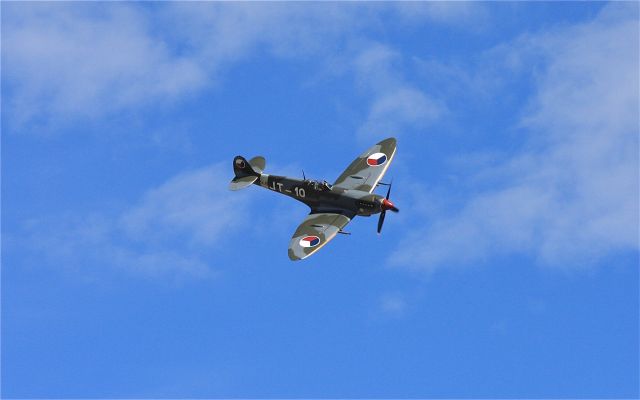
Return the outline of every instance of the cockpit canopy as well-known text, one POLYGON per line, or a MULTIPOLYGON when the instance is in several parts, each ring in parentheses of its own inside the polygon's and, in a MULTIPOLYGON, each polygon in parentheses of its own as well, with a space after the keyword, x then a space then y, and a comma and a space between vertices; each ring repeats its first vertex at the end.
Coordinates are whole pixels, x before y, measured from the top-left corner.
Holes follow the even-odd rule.
POLYGON ((324 181, 316 180, 309 180, 310 184, 317 190, 326 191, 330 191, 332 187, 327 181, 323 180, 324 181))

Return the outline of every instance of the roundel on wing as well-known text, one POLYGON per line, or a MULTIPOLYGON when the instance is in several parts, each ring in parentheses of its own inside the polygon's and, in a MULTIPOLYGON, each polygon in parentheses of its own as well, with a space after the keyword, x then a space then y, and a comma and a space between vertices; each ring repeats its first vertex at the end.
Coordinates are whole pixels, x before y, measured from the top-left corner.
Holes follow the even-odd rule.
POLYGON ((313 247, 317 246, 320 242, 320 238, 316 236, 307 236, 300 239, 299 244, 303 247, 307 248, 309 247, 313 247))
POLYGON ((237 158, 235 162, 237 167, 240 168, 244 168, 246 164, 245 163, 241 158, 237 158))
POLYGON ((386 163, 387 159, 388 159, 386 154, 382 153, 375 153, 370 155, 367 159, 367 164, 370 166, 380 166, 386 163))

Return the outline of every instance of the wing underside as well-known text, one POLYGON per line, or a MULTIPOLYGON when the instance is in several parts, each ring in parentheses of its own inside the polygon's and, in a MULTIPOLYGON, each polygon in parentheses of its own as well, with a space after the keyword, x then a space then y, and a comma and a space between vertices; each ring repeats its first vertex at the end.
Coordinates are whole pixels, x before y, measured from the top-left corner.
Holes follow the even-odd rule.
POLYGON ((396 152, 396 138, 388 138, 378 143, 370 148, 353 161, 334 183, 334 185, 345 189, 365 191, 371 193, 376 187, 378 183, 382 178, 390 164, 396 152))
POLYGON ((304 259, 317 251, 336 236, 340 230, 350 222, 350 218, 344 215, 335 213, 312 213, 307 216, 297 229, 292 238, 288 250, 289 258, 294 261, 304 259))

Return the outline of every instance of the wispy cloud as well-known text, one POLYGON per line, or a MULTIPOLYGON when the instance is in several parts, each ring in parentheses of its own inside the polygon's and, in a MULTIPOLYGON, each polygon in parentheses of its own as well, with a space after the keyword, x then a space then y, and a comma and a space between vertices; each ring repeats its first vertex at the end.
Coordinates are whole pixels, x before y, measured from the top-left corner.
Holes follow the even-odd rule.
POLYGON ((246 198, 241 191, 237 195, 228 191, 229 171, 221 164, 179 174, 157 188, 148 191, 137 205, 124 212, 119 219, 119 224, 129 237, 135 240, 154 241, 160 242, 169 238, 173 240, 180 238, 193 245, 212 245, 218 240, 222 233, 232 231, 245 222, 247 218, 238 210, 243 208, 246 198))
POLYGON ((373 98, 366 120, 358 130, 358 134, 362 137, 369 137, 373 135, 399 135, 405 131, 425 127, 446 112, 445 106, 405 80, 402 73, 402 57, 387 46, 372 44, 355 57, 354 66, 355 75, 360 87, 373 98))
POLYGON ((426 227, 413 230, 402 243, 420 243, 420 246, 401 246, 390 259, 391 263, 428 271, 443 267, 481 263, 492 257, 517 253, 532 255, 540 264, 566 267, 591 266, 614 252, 638 249, 638 87, 638 33, 637 4, 616 4, 607 7, 591 22, 546 33, 524 36, 502 47, 500 51, 508 51, 522 69, 533 64, 540 66, 529 72, 536 85, 535 93, 524 111, 520 126, 529 136, 527 150, 501 164, 481 168, 469 178, 472 183, 479 176, 484 183, 456 213, 441 213, 419 222, 426 227))
POLYGON ((97 5, 91 4, 14 3, 3 6, 2 42, 3 62, 3 83, 8 90, 8 104, 11 121, 18 124, 33 123, 40 125, 77 117, 95 118, 128 108, 181 97, 206 84, 208 80, 205 69, 191 58, 182 56, 171 49, 158 37, 153 34, 146 12, 140 8, 122 4, 97 5))
POLYGON ((395 293, 387 293, 381 296, 379 304, 379 312, 382 316, 387 317, 400 318, 405 314, 407 306, 405 298, 401 294, 395 293))
MULTIPOLYGON (((264 54, 293 59, 312 57, 316 59, 344 58, 353 51, 359 53, 367 49, 359 46, 370 33, 381 30, 388 21, 396 23, 425 21, 436 24, 452 24, 481 16, 480 7, 469 3, 452 5, 354 4, 313 3, 297 4, 261 3, 168 3, 146 7, 133 3, 86 4, 56 3, 9 3, 3 8, 2 27, 3 77, 10 120, 13 124, 42 127, 71 122, 80 118, 99 118, 119 112, 134 112, 145 106, 169 105, 215 85, 233 63, 252 56, 264 54)), ((388 119, 395 119, 399 123, 388 129, 400 128, 405 124, 420 123, 433 117, 435 107, 427 96, 399 80, 394 86, 374 88, 375 101, 364 128, 388 119)), ((392 74, 390 57, 379 66, 392 74)), ((363 77, 370 73, 365 70, 361 60, 356 72, 363 77)))
POLYGON ((220 243, 230 234, 244 227, 248 218, 247 193, 232 193, 227 190, 229 177, 223 164, 216 164, 177 175, 158 187, 148 191, 137 204, 115 215, 99 214, 50 218, 29 221, 25 226, 23 239, 18 242, 25 246, 27 251, 42 254, 60 266, 88 276, 99 272, 105 268, 115 268, 130 274, 146 277, 172 277, 179 279, 213 277, 218 269, 207 260, 216 259, 210 256, 221 249, 220 243))
POLYGON ((402 19, 409 22, 413 21, 420 22, 428 21, 434 23, 469 29, 474 29, 480 27, 484 27, 489 20, 489 14, 485 5, 480 2, 472 2, 458 1, 452 2, 436 1, 430 2, 398 2, 394 4, 397 12, 402 19))

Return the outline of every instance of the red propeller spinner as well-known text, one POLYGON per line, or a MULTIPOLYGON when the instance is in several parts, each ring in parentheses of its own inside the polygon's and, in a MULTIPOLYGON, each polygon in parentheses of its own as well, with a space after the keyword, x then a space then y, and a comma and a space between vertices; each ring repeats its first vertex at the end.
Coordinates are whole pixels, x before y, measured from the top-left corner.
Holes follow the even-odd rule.
POLYGON ((385 210, 390 210, 396 212, 400 211, 399 210, 391 201, 387 199, 383 199, 382 202, 382 210, 387 211, 385 210))

